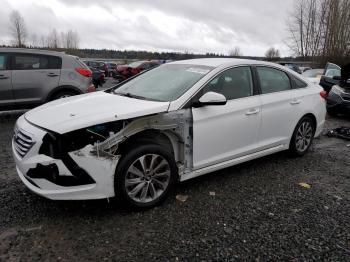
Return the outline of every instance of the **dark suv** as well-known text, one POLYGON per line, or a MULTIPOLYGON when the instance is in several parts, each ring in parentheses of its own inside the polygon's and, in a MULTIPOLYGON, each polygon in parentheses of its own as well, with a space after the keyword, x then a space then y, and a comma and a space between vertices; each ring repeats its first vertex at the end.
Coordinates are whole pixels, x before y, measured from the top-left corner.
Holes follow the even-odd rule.
POLYGON ((340 76, 333 76, 332 80, 338 84, 332 86, 327 98, 327 110, 330 115, 345 114, 350 114, 350 64, 342 67, 341 70, 340 76))
POLYGON ((93 91, 96 91, 91 81, 91 72, 87 66, 77 57, 58 52, 40 50, 16 48, 0 48, 0 109, 5 110, 10 109, 31 108, 38 105, 52 100, 93 91))

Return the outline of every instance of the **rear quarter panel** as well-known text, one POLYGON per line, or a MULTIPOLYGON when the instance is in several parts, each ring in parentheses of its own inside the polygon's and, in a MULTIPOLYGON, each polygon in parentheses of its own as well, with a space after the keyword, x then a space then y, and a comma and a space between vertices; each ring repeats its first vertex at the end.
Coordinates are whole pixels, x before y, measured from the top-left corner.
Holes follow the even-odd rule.
MULTIPOLYGON (((305 88, 301 88, 296 90, 295 95, 296 98, 302 100, 298 110, 299 116, 294 125, 295 126, 300 119, 307 114, 312 114, 315 116, 317 124, 315 136, 319 136, 322 131, 325 122, 326 110, 326 100, 320 96, 320 92, 323 91, 321 86, 315 84, 309 83, 309 86, 305 88)), ((292 132, 291 135, 292 137, 292 132)))
POLYGON ((72 86, 77 88, 83 93, 87 92, 88 87, 91 85, 92 81, 91 77, 86 77, 81 75, 77 72, 76 72, 75 68, 79 67, 83 67, 85 65, 79 64, 79 63, 75 57, 71 56, 66 56, 68 57, 62 57, 62 65, 60 81, 59 86, 72 86))

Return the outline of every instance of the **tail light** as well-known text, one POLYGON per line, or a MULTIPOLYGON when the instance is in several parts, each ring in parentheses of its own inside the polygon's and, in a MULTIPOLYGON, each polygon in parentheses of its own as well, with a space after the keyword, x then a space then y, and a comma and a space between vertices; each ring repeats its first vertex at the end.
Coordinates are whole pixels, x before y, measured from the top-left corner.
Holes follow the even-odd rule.
POLYGON ((92 75, 92 71, 90 69, 82 68, 75 68, 76 73, 77 72, 81 75, 87 77, 91 77, 92 75))
POLYGON ((328 93, 325 91, 321 91, 320 94, 321 97, 325 99, 328 97, 328 93))
POLYGON ((93 92, 97 91, 96 90, 96 87, 94 85, 90 85, 87 90, 88 93, 93 92))

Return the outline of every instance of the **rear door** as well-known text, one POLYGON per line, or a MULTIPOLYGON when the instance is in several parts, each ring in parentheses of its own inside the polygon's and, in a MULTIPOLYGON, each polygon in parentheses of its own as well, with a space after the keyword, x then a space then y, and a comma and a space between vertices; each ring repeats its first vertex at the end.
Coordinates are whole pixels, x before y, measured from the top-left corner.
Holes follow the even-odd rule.
POLYGON ((62 61, 60 57, 37 54, 27 54, 15 53, 12 58, 12 78, 13 94, 17 105, 35 104, 44 102, 49 92, 58 86, 61 72, 62 61))
POLYGON ((9 67, 8 58, 9 58, 8 54, 2 53, 0 53, 0 107, 8 107, 13 106, 14 101, 13 96, 11 81, 11 77, 12 77, 11 71, 9 67))
POLYGON ((261 91, 262 117, 261 127, 259 137, 261 151, 262 150, 289 143, 290 135, 295 127, 295 123, 299 116, 299 106, 302 102, 302 97, 296 97, 291 80, 288 74, 281 70, 273 67, 258 66, 256 69, 261 91))

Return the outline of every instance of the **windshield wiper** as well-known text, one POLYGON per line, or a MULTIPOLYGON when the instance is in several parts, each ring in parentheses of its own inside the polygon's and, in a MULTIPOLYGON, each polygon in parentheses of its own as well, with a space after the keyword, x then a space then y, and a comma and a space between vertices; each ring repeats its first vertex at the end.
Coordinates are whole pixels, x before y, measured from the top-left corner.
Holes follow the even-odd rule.
POLYGON ((127 97, 132 98, 143 100, 149 100, 153 101, 152 100, 146 97, 135 95, 128 92, 129 93, 115 92, 113 93, 118 95, 127 97))

